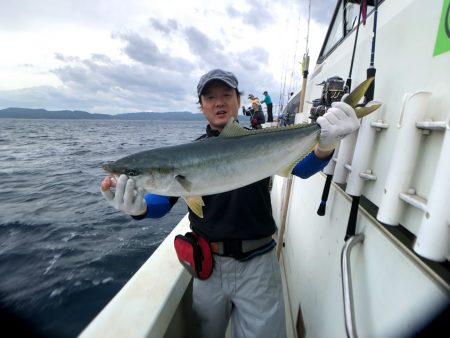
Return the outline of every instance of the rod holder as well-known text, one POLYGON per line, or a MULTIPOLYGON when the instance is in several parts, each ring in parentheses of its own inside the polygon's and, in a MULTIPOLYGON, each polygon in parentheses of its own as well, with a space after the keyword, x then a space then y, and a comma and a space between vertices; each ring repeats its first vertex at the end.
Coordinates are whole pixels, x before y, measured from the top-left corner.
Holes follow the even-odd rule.
POLYGON ((333 181, 341 184, 346 183, 348 175, 348 169, 344 166, 349 163, 350 163, 355 147, 358 131, 346 136, 341 142, 340 140, 339 151, 335 168, 333 177, 333 181))
POLYGON ((412 94, 407 94, 404 96, 402 108, 399 121, 397 126, 398 130, 397 140, 394 149, 388 176, 385 183, 384 194, 380 202, 377 218, 380 222, 390 225, 398 225, 406 204, 400 198, 400 194, 405 192, 409 187, 413 173, 421 140, 422 133, 416 126, 416 121, 423 121, 426 113, 431 92, 420 91, 412 94))
POLYGON ((421 256, 434 261, 445 261, 449 255, 450 247, 450 173, 449 164, 450 166, 450 117, 447 123, 446 130, 436 170, 435 176, 428 199, 425 212, 413 247, 414 251, 421 256))
POLYGON ((329 175, 333 175, 337 161, 338 154, 339 152, 340 144, 338 144, 335 150, 331 159, 327 165, 323 170, 324 174, 329 175))
POLYGON ((366 180, 361 177, 361 173, 367 173, 369 169, 369 165, 372 154, 371 151, 377 135, 377 129, 371 125, 372 123, 378 120, 377 114, 371 114, 363 118, 360 126, 357 140, 351 164, 351 169, 349 175, 348 175, 346 191, 350 196, 360 196, 366 180))

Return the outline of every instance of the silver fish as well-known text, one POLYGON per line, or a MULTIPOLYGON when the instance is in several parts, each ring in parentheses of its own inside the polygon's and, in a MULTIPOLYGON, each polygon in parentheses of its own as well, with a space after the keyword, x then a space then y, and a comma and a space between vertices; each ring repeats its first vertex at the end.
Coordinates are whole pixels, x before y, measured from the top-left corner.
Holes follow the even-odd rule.
MULTIPOLYGON (((111 163, 107 163, 102 166, 105 171, 116 176, 124 174, 134 179, 137 187, 142 187, 148 192, 160 195, 183 197, 191 210, 196 213, 199 217, 203 217, 202 207, 204 204, 201 196, 219 193, 236 189, 250 184, 275 174, 286 176, 290 174, 294 166, 310 152, 318 142, 320 133, 320 127, 317 123, 293 125, 277 128, 269 128, 257 130, 248 130, 241 127, 235 120, 231 118, 218 137, 209 138, 184 144, 159 148, 130 155, 111 163)), ((349 95, 345 101, 354 107, 363 95, 371 81, 366 80, 349 95)), ((362 117, 378 107, 363 107, 356 109, 358 117, 362 117)))

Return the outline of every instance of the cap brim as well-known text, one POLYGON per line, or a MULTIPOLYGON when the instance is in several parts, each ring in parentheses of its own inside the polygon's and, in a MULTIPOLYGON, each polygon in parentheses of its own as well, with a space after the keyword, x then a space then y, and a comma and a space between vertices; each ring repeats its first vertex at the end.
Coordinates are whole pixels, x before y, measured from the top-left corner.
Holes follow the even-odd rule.
POLYGON ((232 83, 222 78, 212 78, 205 82, 205 83, 202 87, 199 94, 201 95, 206 87, 213 81, 220 81, 224 83, 230 87, 234 89, 238 88, 232 83))

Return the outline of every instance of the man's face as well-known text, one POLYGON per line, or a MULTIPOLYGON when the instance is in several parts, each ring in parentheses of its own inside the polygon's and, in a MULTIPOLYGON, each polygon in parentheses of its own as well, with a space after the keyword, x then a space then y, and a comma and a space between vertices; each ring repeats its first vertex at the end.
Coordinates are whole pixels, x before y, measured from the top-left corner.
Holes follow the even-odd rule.
POLYGON ((211 128, 221 131, 225 126, 231 117, 237 118, 238 111, 240 106, 240 98, 237 94, 236 89, 230 87, 221 81, 211 81, 202 92, 201 99, 201 109, 211 128))

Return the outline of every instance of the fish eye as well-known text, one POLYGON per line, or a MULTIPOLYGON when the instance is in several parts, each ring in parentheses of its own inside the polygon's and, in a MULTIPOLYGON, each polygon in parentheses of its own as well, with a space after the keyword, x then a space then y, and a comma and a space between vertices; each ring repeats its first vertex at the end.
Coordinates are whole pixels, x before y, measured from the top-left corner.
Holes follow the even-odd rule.
POLYGON ((125 169, 124 174, 128 176, 137 176, 138 174, 136 170, 132 169, 125 169))

